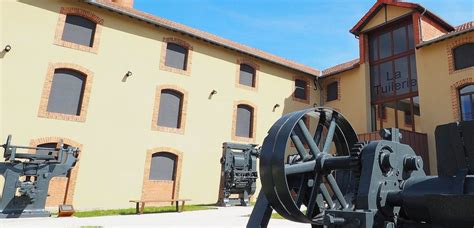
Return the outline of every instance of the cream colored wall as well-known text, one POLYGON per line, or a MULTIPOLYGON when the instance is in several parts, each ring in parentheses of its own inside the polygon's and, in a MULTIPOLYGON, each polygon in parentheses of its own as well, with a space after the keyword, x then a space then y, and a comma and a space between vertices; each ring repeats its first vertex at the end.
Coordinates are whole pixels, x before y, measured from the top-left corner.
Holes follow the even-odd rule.
MULTIPOLYGON (((326 85, 335 80, 340 80, 340 99, 338 100, 328 102, 324 101, 324 106, 332 107, 340 111, 349 121, 358 134, 369 132, 371 128, 370 125, 370 103, 369 76, 367 68, 367 64, 362 64, 357 68, 322 79, 322 84, 326 85)), ((322 93, 326 93, 325 89, 322 93)))
POLYGON ((412 12, 410 9, 406 8, 399 7, 393 6, 385 6, 385 8, 383 8, 365 25, 361 31, 365 31, 375 27, 382 24, 386 22, 394 19, 411 13, 412 12), (386 7, 386 12, 385 10, 386 7))
POLYGON ((474 33, 472 32, 424 47, 416 50, 418 85, 421 115, 423 119, 422 124, 422 128, 428 136, 431 170, 436 173, 436 149, 434 132, 437 125, 444 124, 457 121, 453 114, 453 110, 451 98, 451 85, 461 80, 468 78, 474 79, 474 69, 473 67, 449 74, 447 50, 447 45, 455 42, 460 39, 464 39, 468 37, 474 38, 474 33))
POLYGON ((234 101, 247 100, 257 105, 257 117, 256 142, 261 143, 271 125, 285 112, 306 108, 319 101, 318 94, 311 88, 311 105, 293 101, 291 97, 294 85, 293 76, 302 74, 297 72, 258 60, 260 66, 258 91, 254 92, 234 87, 237 66, 236 60, 242 56, 234 52, 202 42, 122 16, 81 3, 69 1, 1 0, 2 40, 14 46, 14 51, 1 60, 1 126, 0 139, 5 139, 7 134, 13 134, 15 144, 26 145, 32 139, 50 136, 58 136, 72 139, 84 145, 80 165, 74 199, 74 206, 78 209, 131 207, 127 200, 140 198, 143 179, 146 150, 157 147, 171 147, 183 152, 183 161, 180 192, 180 197, 193 199, 192 203, 212 203, 217 201, 220 173, 220 160, 222 143, 231 140, 231 127, 234 101), (37 117, 41 93, 49 63, 74 63, 91 70, 94 74, 87 118, 84 123, 41 118, 37 117), (105 20, 100 39, 100 46, 97 54, 90 53, 54 45, 53 40, 61 6, 70 6, 83 8, 93 12, 105 20), (174 84, 188 91, 186 128, 184 135, 152 131, 151 126, 155 88, 163 84, 174 84), (192 71, 190 77, 159 70, 159 63, 163 36, 175 36, 185 40, 193 46, 192 71), (134 75, 122 83, 123 75, 130 70, 134 75), (208 100, 209 93, 214 89, 219 92, 208 100), (277 102, 281 107, 272 112, 273 107, 277 102))

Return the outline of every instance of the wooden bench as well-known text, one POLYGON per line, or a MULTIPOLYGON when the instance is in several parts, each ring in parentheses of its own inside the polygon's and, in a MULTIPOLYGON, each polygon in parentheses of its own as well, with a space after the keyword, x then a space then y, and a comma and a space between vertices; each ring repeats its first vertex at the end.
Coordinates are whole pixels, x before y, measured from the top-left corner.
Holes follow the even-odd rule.
POLYGON ((167 200, 130 200, 129 202, 135 203, 136 205, 136 214, 143 214, 144 208, 146 203, 157 203, 166 202, 175 203, 176 207, 176 212, 180 212, 183 211, 185 204, 186 201, 192 201, 189 199, 171 199, 167 200), (179 202, 183 202, 181 204, 181 209, 179 206, 179 202))

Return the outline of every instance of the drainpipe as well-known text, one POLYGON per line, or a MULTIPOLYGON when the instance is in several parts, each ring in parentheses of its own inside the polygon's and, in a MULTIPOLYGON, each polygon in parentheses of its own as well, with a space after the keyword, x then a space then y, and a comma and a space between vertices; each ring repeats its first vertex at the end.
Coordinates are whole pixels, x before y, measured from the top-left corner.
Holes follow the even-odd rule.
POLYGON ((419 34, 420 38, 419 36, 421 42, 423 42, 422 29, 422 24, 421 26, 422 21, 423 20, 421 20, 423 16, 427 11, 427 10, 425 7, 424 10, 420 15, 419 20, 418 18, 419 22, 418 24, 419 30, 419 34))

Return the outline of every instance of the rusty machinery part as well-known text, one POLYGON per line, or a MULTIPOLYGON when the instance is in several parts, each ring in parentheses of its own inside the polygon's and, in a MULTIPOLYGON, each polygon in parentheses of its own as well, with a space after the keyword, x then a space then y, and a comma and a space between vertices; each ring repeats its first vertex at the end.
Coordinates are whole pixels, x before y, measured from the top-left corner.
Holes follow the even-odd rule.
POLYGON ((279 119, 270 129, 264 141, 260 157, 260 167, 262 190, 274 210, 287 219, 294 221, 306 223, 317 223, 315 216, 326 209, 334 209, 347 210, 353 207, 352 202, 356 187, 354 186, 359 167, 358 157, 360 149, 352 149, 358 139, 356 133, 345 118, 337 111, 327 108, 318 107, 288 114, 279 119), (355 169, 337 169, 355 166, 355 169), (308 122, 313 125, 307 126, 308 122))

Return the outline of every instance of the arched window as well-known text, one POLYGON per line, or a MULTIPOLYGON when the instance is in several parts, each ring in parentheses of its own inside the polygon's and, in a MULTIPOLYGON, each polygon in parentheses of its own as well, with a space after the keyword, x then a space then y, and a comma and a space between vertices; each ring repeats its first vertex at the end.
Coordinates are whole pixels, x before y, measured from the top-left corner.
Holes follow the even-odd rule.
POLYGON ((176 177, 177 156, 174 154, 166 152, 159 152, 152 154, 150 169, 149 180, 164 180, 175 181, 176 177))
POLYGON ((177 44, 169 42, 166 47, 165 65, 174 68, 187 71, 188 48, 185 47, 177 44))
POLYGON ((458 70, 474 66, 474 43, 467 43, 454 48, 453 52, 455 65, 455 70, 458 70))
POLYGON ((254 129, 253 128, 254 114, 254 110, 251 106, 243 104, 238 104, 237 107, 236 130, 235 135, 239 137, 252 138, 254 129))
POLYGON ((338 98, 338 83, 337 81, 329 84, 326 89, 327 93, 326 100, 329 101, 337 100, 338 98))
POLYGON ((183 94, 179 91, 168 89, 164 89, 161 91, 160 100, 158 118, 158 123, 157 121, 158 126, 173 128, 181 128, 182 109, 183 105, 183 94))
POLYGON ((308 85, 307 81, 299 79, 295 79, 295 84, 294 97, 301 100, 307 100, 308 98, 308 93, 307 89, 308 85))
POLYGON ((461 119, 464 121, 470 120, 474 120, 474 83, 473 85, 469 85, 464 87, 459 90, 460 100, 461 119))
POLYGON ((89 47, 93 47, 94 41, 94 37, 96 30, 96 23, 86 18, 80 16, 74 15, 67 15, 66 18, 62 36, 62 40, 65 41, 89 47))
POLYGON ((48 112, 60 113, 70 115, 74 115, 79 116, 81 111, 83 97, 86 80, 86 76, 82 73, 75 70, 69 69, 60 68, 55 70, 52 81, 47 107, 48 112))
POLYGON ((240 64, 240 65, 239 84, 251 87, 255 87, 255 80, 256 70, 251 66, 247 64, 240 64))

